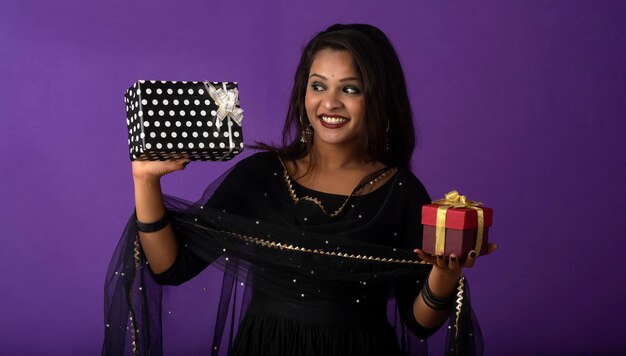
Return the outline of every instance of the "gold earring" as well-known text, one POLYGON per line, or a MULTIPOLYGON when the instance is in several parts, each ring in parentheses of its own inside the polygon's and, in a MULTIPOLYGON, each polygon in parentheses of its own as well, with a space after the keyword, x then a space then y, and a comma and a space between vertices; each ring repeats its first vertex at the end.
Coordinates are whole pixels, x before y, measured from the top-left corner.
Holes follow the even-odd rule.
MULTIPOLYGON (((301 135, 300 140, 303 144, 304 143, 312 142, 313 134, 312 126, 308 123, 305 128, 301 131, 301 135)), ((301 115, 299 119, 300 120, 301 126, 302 127, 306 126, 305 125, 303 121, 301 115)))

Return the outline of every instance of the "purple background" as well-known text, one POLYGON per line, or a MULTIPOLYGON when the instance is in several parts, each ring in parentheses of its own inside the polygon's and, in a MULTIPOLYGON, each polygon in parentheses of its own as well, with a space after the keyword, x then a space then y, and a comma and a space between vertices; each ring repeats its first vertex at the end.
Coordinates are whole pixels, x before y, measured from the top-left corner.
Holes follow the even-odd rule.
MULTIPOLYGON (((414 169, 435 199, 453 188, 495 209, 495 223, 490 235, 501 248, 466 272, 472 284, 474 306, 483 327, 487 355, 625 352, 623 298, 625 237, 623 224, 626 134, 626 1, 483 1, 478 4, 442 1, 322 1, 297 3, 293 1, 115 1, 17 1, 0 4, 0 351, 4 354, 53 354, 82 355, 99 353, 103 334, 103 281, 109 259, 133 204, 122 92, 137 79, 239 81, 245 118, 245 141, 277 141, 299 51, 314 33, 335 22, 369 22, 382 28, 394 42, 404 65, 421 138, 414 159, 414 169)), ((165 177, 164 191, 189 199, 198 198, 205 185, 233 163, 195 163, 184 172, 165 177)), ((430 346, 439 354, 442 344, 440 332, 430 346)))

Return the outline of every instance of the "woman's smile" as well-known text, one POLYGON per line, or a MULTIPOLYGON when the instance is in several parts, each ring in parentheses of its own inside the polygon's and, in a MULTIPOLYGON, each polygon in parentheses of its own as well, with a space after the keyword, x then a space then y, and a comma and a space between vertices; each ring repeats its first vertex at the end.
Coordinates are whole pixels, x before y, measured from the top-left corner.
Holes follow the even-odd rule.
POLYGON ((319 116, 319 119, 322 125, 327 128, 333 129, 337 129, 343 126, 348 123, 350 119, 342 116, 334 115, 323 114, 319 116))

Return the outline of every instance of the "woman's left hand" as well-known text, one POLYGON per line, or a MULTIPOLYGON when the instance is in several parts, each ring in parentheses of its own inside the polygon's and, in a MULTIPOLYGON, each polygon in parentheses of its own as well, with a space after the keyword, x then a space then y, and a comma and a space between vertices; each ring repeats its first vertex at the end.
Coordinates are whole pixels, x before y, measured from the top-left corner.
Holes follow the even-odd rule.
MULTIPOLYGON (((432 256, 419 249, 414 250, 423 261, 430 263, 441 272, 445 272, 446 274, 457 275, 459 274, 462 268, 469 268, 473 267, 477 258, 475 250, 470 251, 466 259, 462 263, 456 255, 452 253, 449 257, 439 256, 432 256)), ((497 245, 494 243, 488 243, 487 252, 480 256, 489 255, 497 249, 497 245)))
MULTIPOLYGON (((463 262, 459 261, 458 256, 452 254, 448 257, 440 256, 430 256, 420 249, 415 249, 414 251, 423 261, 434 264, 425 285, 427 285, 431 294, 431 298, 434 297, 446 300, 452 300, 454 292, 457 289, 462 268, 474 266, 477 258, 475 251, 471 251, 463 262)), ((426 304, 426 302, 421 291, 414 304, 414 314, 416 319, 421 325, 429 327, 434 327, 441 324, 449 312, 448 310, 436 310, 426 304)), ((497 244, 489 243, 485 255, 493 253, 497 248, 497 244)))

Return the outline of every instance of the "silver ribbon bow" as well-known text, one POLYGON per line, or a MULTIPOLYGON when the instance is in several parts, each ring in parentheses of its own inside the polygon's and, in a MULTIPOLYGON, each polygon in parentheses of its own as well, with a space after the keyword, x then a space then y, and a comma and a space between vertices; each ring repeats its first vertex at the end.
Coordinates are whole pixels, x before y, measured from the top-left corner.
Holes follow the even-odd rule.
POLYGON ((217 132, 219 132, 224 120, 227 119, 227 124, 229 144, 229 151, 224 153, 224 154, 219 160, 223 160, 230 156, 235 146, 232 137, 232 120, 240 126, 243 119, 243 110, 237 106, 238 104, 238 89, 226 89, 226 83, 222 83, 222 88, 216 89, 212 84, 205 80, 204 85, 209 95, 214 101, 218 107, 216 114, 216 120, 215 124, 217 132))
POLYGON ((226 83, 222 83, 222 88, 217 89, 209 82, 205 81, 204 85, 207 91, 218 107, 216 118, 216 127, 219 132, 224 120, 228 118, 236 123, 240 126, 243 119, 243 110, 239 107, 237 107, 238 103, 238 89, 226 89, 226 83))

